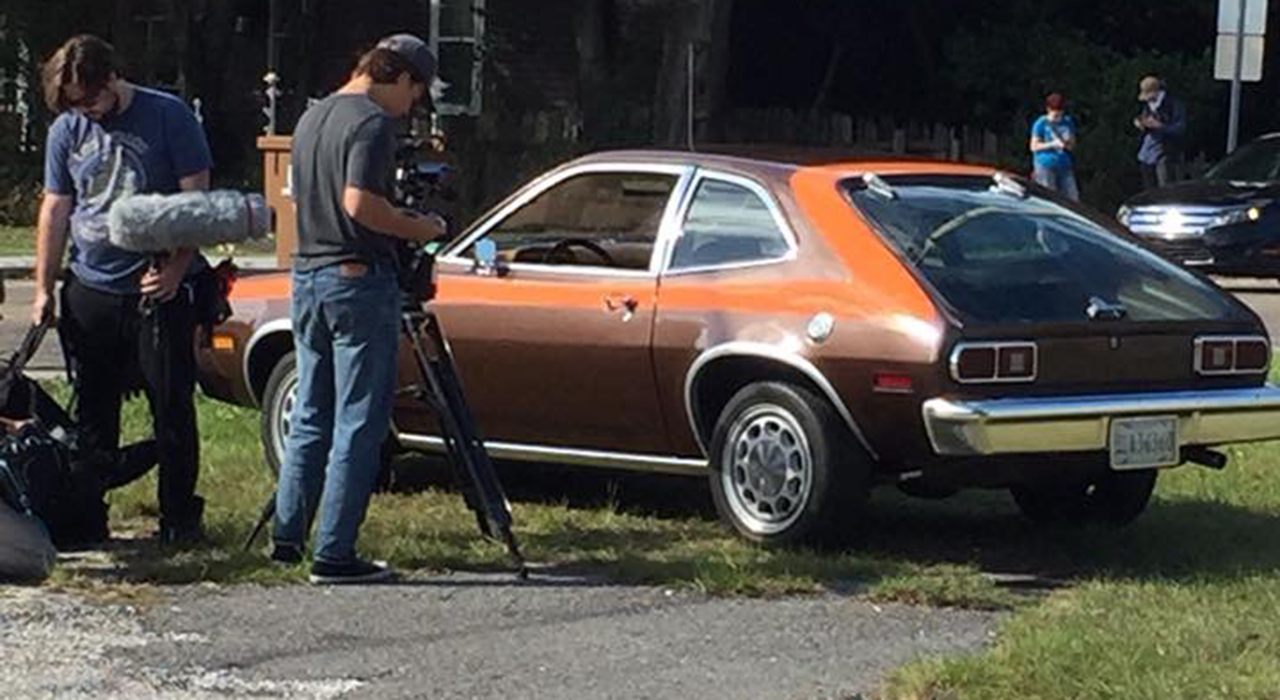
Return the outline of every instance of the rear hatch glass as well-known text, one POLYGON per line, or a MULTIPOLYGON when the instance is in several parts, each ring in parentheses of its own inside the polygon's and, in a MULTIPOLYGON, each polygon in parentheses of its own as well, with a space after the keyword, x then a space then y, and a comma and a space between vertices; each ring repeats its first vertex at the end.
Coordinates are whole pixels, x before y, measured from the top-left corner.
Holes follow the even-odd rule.
POLYGON ((1005 176, 869 176, 844 181, 843 186, 850 200, 902 260, 917 272, 962 322, 983 325, 1038 323, 1248 321, 1248 316, 1220 290, 1085 216, 1005 176))

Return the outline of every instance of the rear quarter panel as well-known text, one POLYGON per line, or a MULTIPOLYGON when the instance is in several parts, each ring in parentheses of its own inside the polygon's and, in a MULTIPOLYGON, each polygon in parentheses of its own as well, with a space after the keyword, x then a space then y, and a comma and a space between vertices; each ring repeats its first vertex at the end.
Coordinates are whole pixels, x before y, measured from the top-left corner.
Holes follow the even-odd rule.
POLYGON ((680 454, 697 454, 700 448, 685 407, 685 378, 701 354, 733 344, 748 353, 754 347, 793 355, 811 364, 829 380, 881 461, 891 463, 928 446, 919 412, 923 395, 938 382, 937 366, 944 323, 930 298, 837 191, 840 173, 804 168, 780 174, 757 174, 756 179, 769 187, 796 235, 798 250, 794 260, 754 267, 691 273, 669 273, 660 281, 658 318, 654 330, 655 367, 660 396, 674 445, 680 454), (887 394, 872 391, 872 376, 878 371, 908 372, 913 376, 914 394, 887 394), (834 331, 823 343, 810 339, 806 330, 815 315, 826 312, 835 318, 834 331))

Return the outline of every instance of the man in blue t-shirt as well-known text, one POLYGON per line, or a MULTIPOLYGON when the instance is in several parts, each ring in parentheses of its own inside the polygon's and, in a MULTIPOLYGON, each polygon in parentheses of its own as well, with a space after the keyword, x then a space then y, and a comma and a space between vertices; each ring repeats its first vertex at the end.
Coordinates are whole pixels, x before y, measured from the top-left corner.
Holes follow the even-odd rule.
POLYGON ((1077 137, 1076 125, 1072 117, 1065 112, 1065 98, 1058 92, 1047 96, 1045 103, 1045 114, 1039 117, 1032 126, 1029 148, 1033 155, 1033 178, 1039 184, 1059 192, 1075 202, 1079 200, 1078 187, 1074 173, 1073 151, 1077 137))
MULTIPOLYGON (((160 540, 185 544, 200 539, 203 502, 195 493, 198 470, 198 440, 193 396, 196 372, 194 352, 195 311, 190 278, 207 265, 195 248, 182 248, 154 257, 126 251, 107 242, 107 214, 114 201, 138 193, 163 193, 208 189, 211 157, 202 128, 185 104, 169 94, 136 86, 121 78, 113 47, 97 37, 82 34, 65 42, 43 66, 43 92, 48 107, 59 115, 48 132, 45 159, 45 185, 37 229, 36 291, 31 314, 34 324, 55 318, 55 285, 70 232, 69 271, 60 294, 59 333, 70 357, 82 454, 111 455, 118 449, 122 395, 141 384, 151 409, 159 462, 160 540)), ((101 469, 108 457, 95 464, 78 465, 84 470, 101 469)), ((106 537, 106 513, 103 505, 101 539, 106 537)))

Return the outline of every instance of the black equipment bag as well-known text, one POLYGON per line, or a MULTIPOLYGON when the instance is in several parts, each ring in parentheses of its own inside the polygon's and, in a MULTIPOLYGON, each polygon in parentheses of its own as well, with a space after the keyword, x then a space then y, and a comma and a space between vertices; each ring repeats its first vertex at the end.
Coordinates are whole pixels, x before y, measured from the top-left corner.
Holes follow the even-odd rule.
POLYGON ((107 537, 107 507, 103 498, 106 490, 128 483, 146 473, 156 462, 155 441, 147 440, 107 454, 89 453, 78 448, 75 424, 68 413, 37 383, 21 371, 37 350, 50 324, 43 323, 31 327, 19 348, 0 370, 0 416, 5 424, 0 432, 0 497, 16 511, 40 518, 60 548, 100 541, 107 537))

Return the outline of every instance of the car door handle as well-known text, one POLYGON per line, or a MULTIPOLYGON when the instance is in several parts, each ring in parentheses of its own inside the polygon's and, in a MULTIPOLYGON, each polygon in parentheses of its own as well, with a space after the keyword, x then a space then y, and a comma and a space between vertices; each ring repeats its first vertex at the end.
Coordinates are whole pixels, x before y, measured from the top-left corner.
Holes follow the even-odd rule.
POLYGON ((624 320, 628 320, 638 307, 638 302, 636 298, 629 294, 609 294, 604 297, 604 306, 608 312, 615 312, 622 311, 624 316, 624 320))

